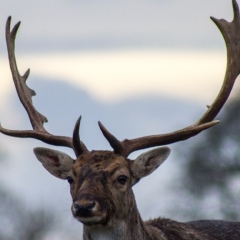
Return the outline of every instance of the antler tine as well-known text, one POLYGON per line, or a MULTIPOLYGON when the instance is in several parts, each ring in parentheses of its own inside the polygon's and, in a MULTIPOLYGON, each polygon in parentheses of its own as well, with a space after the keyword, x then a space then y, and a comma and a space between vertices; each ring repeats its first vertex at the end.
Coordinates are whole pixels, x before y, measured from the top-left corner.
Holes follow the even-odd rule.
POLYGON ((89 152, 85 145, 80 141, 79 130, 80 128, 81 116, 80 116, 77 121, 74 128, 73 135, 73 139, 72 144, 73 142, 73 148, 75 153, 77 157, 84 153, 85 153, 89 152))
POLYGON ((171 133, 155 135, 148 136, 132 139, 126 139, 122 141, 117 140, 117 138, 112 135, 105 127, 101 129, 106 139, 107 139, 111 146, 114 150, 114 152, 125 157, 126 157, 131 153, 135 151, 147 148, 159 146, 169 144, 180 141, 187 140, 187 139, 196 135, 202 131, 211 127, 219 123, 219 122, 220 121, 216 120, 208 123, 202 124, 197 126, 193 125, 171 133), (114 141, 119 143, 115 144, 114 141))
POLYGON ((124 152, 124 148, 121 142, 106 129, 103 124, 99 121, 98 123, 101 130, 105 138, 107 139, 111 146, 114 150, 117 153, 124 152))
MULTIPOLYGON (((32 103, 32 96, 36 95, 34 91, 27 86, 26 82, 30 72, 29 68, 23 76, 20 75, 18 70, 17 65, 15 54, 15 41, 16 35, 20 25, 19 21, 13 28, 11 32, 10 28, 11 22, 11 17, 8 17, 6 25, 6 38, 8 53, 10 67, 12 75, 16 90, 18 94, 19 98, 27 113, 29 117, 33 130, 11 130, 3 128, 0 124, 0 132, 6 135, 14 137, 27 138, 32 138, 40 140, 48 144, 59 146, 63 146, 68 147, 73 149, 77 156, 80 152, 75 148, 77 141, 75 140, 73 144, 73 139, 69 137, 52 135, 44 128, 43 123, 47 122, 47 118, 40 113, 36 110, 32 103)), ((83 143, 79 140, 78 144, 83 147, 81 149, 87 150, 83 143)))
POLYGON ((222 86, 218 95, 213 103, 208 110, 196 124, 201 124, 210 121, 215 118, 220 111, 227 100, 230 94, 234 84, 240 72, 240 32, 239 34, 240 26, 240 20, 239 7, 236 0, 233 0, 234 19, 230 23, 225 20, 221 19, 222 20, 218 20, 212 16, 211 18, 215 24, 216 24, 223 36, 226 44, 227 52, 227 65, 225 77, 222 86))
POLYGON ((226 44, 227 50, 227 65, 226 72, 223 84, 218 95, 213 103, 203 115, 195 124, 171 133, 143 137, 130 140, 126 139, 122 141, 117 140, 111 133, 101 126, 100 127, 104 135, 114 149, 115 152, 121 155, 126 156, 135 151, 146 148, 169 144, 188 139, 198 134, 202 131, 213 126, 220 121, 213 121, 224 105, 230 94, 236 79, 240 72, 240 18, 239 7, 236 0, 232 0, 233 5, 234 19, 230 23, 225 20, 218 20, 212 17, 211 18, 215 23, 218 27, 224 38, 226 44))
POLYGON ((29 68, 23 76, 22 77, 19 73, 17 66, 15 55, 15 41, 16 35, 20 25, 19 21, 13 28, 11 32, 10 28, 11 22, 11 17, 9 17, 6 24, 6 39, 8 52, 9 62, 13 78, 14 83, 20 100, 27 112, 32 125, 33 129, 38 130, 43 132, 47 132, 46 131, 43 127, 43 122, 47 122, 47 118, 41 114, 36 110, 32 104, 32 96, 36 95, 36 93, 26 85, 26 82, 28 77, 30 73, 30 69, 29 68))

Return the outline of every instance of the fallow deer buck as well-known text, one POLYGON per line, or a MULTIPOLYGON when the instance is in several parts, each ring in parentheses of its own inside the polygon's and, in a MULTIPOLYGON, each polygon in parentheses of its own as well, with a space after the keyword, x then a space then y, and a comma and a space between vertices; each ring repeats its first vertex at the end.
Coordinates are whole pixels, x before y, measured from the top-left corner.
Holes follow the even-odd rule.
POLYGON ((128 155, 137 150, 169 144, 187 139, 196 135, 202 131, 215 125, 219 122, 214 119, 228 98, 234 83, 240 72, 240 15, 237 1, 233 0, 234 19, 230 23, 224 20, 219 20, 212 18, 224 37, 227 48, 227 66, 225 78, 221 89, 214 102, 197 122, 187 127, 171 133, 148 136, 120 141, 114 136, 99 122, 101 131, 112 147, 114 151, 89 151, 79 137, 80 118, 78 119, 71 137, 53 135, 45 130, 43 125, 48 119, 35 109, 31 99, 35 92, 27 87, 26 83, 30 70, 22 76, 18 72, 14 51, 16 34, 21 22, 16 24, 10 31, 11 18, 9 17, 6 24, 6 39, 10 66, 14 83, 20 100, 25 108, 30 120, 33 130, 10 130, 0 127, 0 132, 10 136, 24 138, 35 138, 48 144, 72 148, 76 156, 75 161, 66 154, 59 151, 43 148, 35 148, 34 152, 37 158, 52 175, 61 179, 68 180, 73 201, 71 209, 74 217, 84 224, 83 239, 88 240, 151 240, 155 239, 162 240, 240 240, 240 223, 211 220, 182 223, 167 219, 159 218, 144 222, 141 218, 137 208, 132 188, 140 179, 152 173, 163 163, 170 153, 170 149, 166 147, 156 148, 140 155, 134 161, 128 159, 128 155))

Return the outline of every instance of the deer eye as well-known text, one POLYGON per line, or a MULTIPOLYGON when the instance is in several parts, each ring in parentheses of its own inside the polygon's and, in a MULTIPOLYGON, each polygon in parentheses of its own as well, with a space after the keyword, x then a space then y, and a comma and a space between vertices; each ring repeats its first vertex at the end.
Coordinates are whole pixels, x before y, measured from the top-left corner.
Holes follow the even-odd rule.
POLYGON ((120 175, 118 178, 118 182, 123 185, 125 184, 128 178, 128 177, 124 175, 120 175))
POLYGON ((70 177, 67 177, 66 179, 70 185, 75 181, 70 177))

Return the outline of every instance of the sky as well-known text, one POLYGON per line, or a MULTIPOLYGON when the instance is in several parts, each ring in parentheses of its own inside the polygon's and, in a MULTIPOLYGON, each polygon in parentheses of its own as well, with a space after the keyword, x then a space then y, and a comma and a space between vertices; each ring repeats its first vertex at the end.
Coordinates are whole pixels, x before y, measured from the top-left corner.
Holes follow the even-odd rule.
MULTIPOLYGON (((92 0, 51 0, 32 1, 28 0, 0 0, 1 5, 0 10, 0 94, 1 98, 0 107, 5 108, 10 94, 14 88, 8 66, 4 33, 5 23, 8 16, 12 15, 12 24, 22 20, 16 42, 16 50, 19 70, 23 74, 29 67, 31 71, 29 83, 31 87, 31 78, 55 79, 55 83, 64 81, 88 92, 91 96, 100 101, 113 104, 131 97, 148 96, 162 96, 174 99, 200 103, 205 106, 211 104, 222 83, 224 76, 226 61, 225 45, 219 31, 209 17, 224 18, 230 21, 232 17, 231 0, 204 0, 200 1, 184 0, 124 0, 120 1, 112 0, 104 0, 100 1, 92 0)), ((18 167, 27 167, 29 163, 19 163, 10 171, 18 171, 19 185, 24 186, 28 178, 46 178, 37 175, 33 176, 37 171, 30 173, 27 178, 24 172, 20 172, 18 167)), ((15 147, 15 151, 10 157, 24 156, 28 150, 20 144, 18 140, 11 140, 15 147)), ((149 198, 148 208, 152 206, 152 195, 159 187, 162 191, 166 185, 149 187, 149 182, 144 183, 149 198)), ((145 201, 146 196, 142 198, 142 185, 136 188, 136 194, 140 203, 145 201)), ((45 186, 37 186, 41 189, 43 198, 48 198, 42 191, 51 192, 45 186)), ((9 121, 14 123, 17 112, 13 112, 9 121)), ((172 178, 166 167, 165 177, 172 178)), ((64 198, 65 205, 69 208, 69 202, 64 198)), ((159 181, 156 174, 152 180, 159 181)), ((3 145, 9 145, 4 139, 3 145)), ((29 167, 34 168, 32 162, 29 167)), ((37 187, 34 192, 40 191, 37 187)), ((37 183, 33 182, 31 187, 37 183)), ((158 200, 154 199, 156 205, 158 200)), ((54 200, 44 199, 53 202, 54 200)), ((150 211, 155 212, 155 208, 150 211)), ((62 188, 67 189, 66 185, 62 188)), ((175 120, 173 116, 171 120, 175 120)), ((51 184, 55 186, 55 182, 51 184)))
MULTIPOLYGON (((118 50, 76 53, 32 54, 18 57, 19 68, 23 74, 30 64, 31 68, 31 76, 36 76, 44 78, 52 78, 62 80, 66 80, 70 83, 86 89, 90 94, 103 101, 115 101, 140 95, 165 95, 177 98, 183 98, 191 100, 204 102, 209 101, 215 96, 222 82, 226 65, 224 53, 217 51, 197 51, 193 53, 192 51, 176 51, 156 50, 153 49, 149 50, 118 50)), ((7 60, 0 57, 0 65, 4 67, 1 75, 3 79, 0 92, 2 96, 6 96, 13 88, 7 60)))
POLYGON ((137 1, 131 0, 124 0, 120 1, 112 0, 94 1, 58 0, 33 2, 29 0, 20 1, 8 0, 1 0, 0 20, 1 28, 3 28, 7 17, 11 15, 14 21, 22 21, 25 28, 21 30, 23 38, 19 41, 21 48, 25 51, 41 50, 61 50, 94 48, 116 48, 129 47, 133 48, 148 47, 159 47, 180 48, 213 47, 220 46, 221 42, 215 28, 209 19, 210 16, 221 17, 231 19, 232 14, 231 9, 231 0, 194 1, 188 0, 184 0, 180 2, 176 0, 169 1, 163 0, 141 0, 137 1))
POLYGON ((206 102, 212 101, 222 82, 225 70, 226 60, 225 46, 222 38, 214 23, 210 20, 210 16, 232 20, 231 0, 193 1, 188 0, 178 1, 151 0, 147 1, 87 1, 44 1, 34 2, 26 0, 22 1, 2 0, 0 12, 0 51, 0 62, 2 79, 0 93, 4 98, 12 88, 11 78, 9 73, 4 36, 4 26, 8 15, 12 15, 12 25, 20 20, 22 23, 16 41, 16 49, 19 68, 22 74, 30 67, 32 76, 52 77, 72 83, 84 88, 89 92, 101 100, 112 101, 143 94, 154 95, 168 95, 173 97, 206 102))

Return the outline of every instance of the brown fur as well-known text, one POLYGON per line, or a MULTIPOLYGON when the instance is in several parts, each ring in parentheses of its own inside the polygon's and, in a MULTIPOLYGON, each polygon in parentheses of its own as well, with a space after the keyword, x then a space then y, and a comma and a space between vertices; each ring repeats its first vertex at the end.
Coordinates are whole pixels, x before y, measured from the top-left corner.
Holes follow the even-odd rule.
POLYGON ((212 19, 218 26, 226 42, 228 56, 226 77, 221 90, 216 99, 210 107, 196 123, 173 133, 148 136, 129 140, 119 141, 99 122, 100 128, 115 152, 103 151, 97 151, 89 152, 78 136, 81 117, 76 123, 73 134, 73 138, 56 136, 47 132, 42 123, 47 121, 46 117, 39 113, 31 103, 34 91, 27 87, 26 82, 29 75, 29 70, 21 77, 17 70, 14 48, 16 35, 21 22, 18 22, 11 31, 11 17, 8 18, 6 25, 6 37, 10 64, 14 82, 20 99, 29 116, 33 130, 23 131, 14 131, 6 129, 0 127, 1 132, 7 135, 19 137, 32 137, 49 144, 68 147, 72 148, 79 158, 75 161, 66 154, 55 150, 40 148, 33 149, 37 158, 50 173, 56 177, 69 180, 73 204, 72 211, 74 217, 84 224, 84 231, 83 236, 84 240, 185 240, 240 240, 240 224, 220 221, 200 221, 185 223, 181 223, 166 219, 157 219, 143 222, 137 208, 132 188, 141 178, 150 174, 162 164, 171 152, 168 147, 157 148, 141 154, 134 162, 123 157, 137 150, 159 146, 165 143, 172 143, 192 137, 204 130, 218 123, 218 121, 213 121, 224 104, 230 93, 234 82, 240 71, 239 64, 240 51, 239 47, 240 19, 239 7, 236 0, 232 0, 234 13, 234 20, 230 23, 224 20, 212 19))
POLYGON ((72 207, 72 212, 74 217, 84 224, 83 240, 88 240, 240 240, 240 223, 236 223, 220 221, 198 221, 182 223, 167 219, 159 218, 143 222, 137 208, 132 188, 141 178, 146 176, 155 170, 168 157, 170 150, 166 147, 162 147, 147 152, 140 155, 136 160, 132 161, 110 151, 95 151, 84 153, 75 161, 64 153, 54 150, 42 148, 36 148, 34 151, 38 159, 49 172, 55 176, 64 179, 68 179, 73 202, 72 207))
POLYGON ((160 218, 143 222, 137 208, 133 192, 131 187, 135 183, 134 174, 131 169, 132 161, 117 155, 112 152, 104 151, 94 151, 86 155, 83 155, 74 163, 70 174, 74 181, 71 185, 71 191, 73 202, 81 201, 82 204, 90 199, 98 202, 98 210, 93 214, 104 217, 98 222, 83 222, 73 210, 73 215, 84 224, 84 233, 83 235, 85 240, 104 239, 104 240, 113 239, 118 240, 122 239, 127 240, 220 240, 224 239, 235 240, 239 239, 236 235, 240 236, 240 227, 239 223, 228 223, 228 231, 220 231, 226 222, 218 222, 217 230, 211 230, 214 228, 207 227, 207 222, 209 226, 214 224, 215 221, 182 223, 166 219, 160 218), (122 185, 117 182, 117 177, 122 174, 126 175, 128 179, 126 184, 122 185), (234 229, 230 230, 233 225, 234 229))

